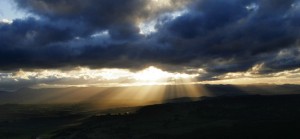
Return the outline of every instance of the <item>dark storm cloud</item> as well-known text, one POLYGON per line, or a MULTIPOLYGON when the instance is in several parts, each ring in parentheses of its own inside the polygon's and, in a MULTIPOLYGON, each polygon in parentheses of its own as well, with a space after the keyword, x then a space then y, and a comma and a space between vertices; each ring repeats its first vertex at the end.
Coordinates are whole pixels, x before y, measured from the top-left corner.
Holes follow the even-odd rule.
POLYGON ((16 20, 11 24, 0 24, 0 69, 37 68, 56 68, 80 66, 87 66, 95 68, 112 67, 134 69, 149 65, 158 65, 169 70, 183 70, 187 67, 192 68, 204 68, 207 72, 202 79, 209 79, 217 75, 229 72, 246 71, 257 64, 264 63, 265 72, 276 72, 288 69, 299 68, 299 47, 297 43, 299 37, 300 17, 300 1, 294 0, 193 0, 186 5, 184 13, 178 17, 166 16, 177 10, 182 10, 180 6, 186 4, 181 0, 174 0, 170 2, 176 6, 163 8, 156 10, 149 8, 151 0, 88 0, 84 1, 78 0, 15 0, 20 8, 33 14, 38 17, 16 20), (140 33, 139 23, 152 21, 157 21, 156 32, 147 36, 140 33), (278 55, 283 51, 298 50, 298 52, 284 57, 278 55))
POLYGON ((163 36, 169 36, 167 42, 171 43, 170 45, 179 50, 190 55, 194 55, 193 59, 187 62, 196 67, 200 65, 212 73, 216 74, 230 72, 241 71, 245 71, 258 63, 267 62, 266 66, 270 66, 274 72, 287 69, 299 67, 298 60, 293 57, 287 57, 283 59, 273 59, 280 50, 288 48, 298 47, 296 43, 299 36, 299 22, 297 23, 299 12, 299 7, 293 5, 297 1, 236 1, 232 0, 230 1, 217 0, 213 1, 200 1, 191 7, 190 12, 163 26, 160 28, 166 28, 163 36), (291 61, 281 66, 282 61, 291 61), (272 65, 269 61, 273 58, 272 65))
MULTIPOLYGON (((161 12, 169 10, 173 8, 167 7, 160 10, 156 10, 154 6, 149 5, 153 0, 93 0, 84 0, 86 1, 78 0, 14 0, 17 2, 18 6, 43 18, 47 18, 54 22, 58 20, 65 20, 73 22, 83 22, 87 24, 85 25, 91 27, 95 30, 107 29, 111 31, 112 35, 116 35, 116 37, 123 37, 134 36, 140 31, 134 26, 138 21, 151 18, 157 15, 161 12)), ((188 0, 169 0, 175 7, 183 3, 188 0)))

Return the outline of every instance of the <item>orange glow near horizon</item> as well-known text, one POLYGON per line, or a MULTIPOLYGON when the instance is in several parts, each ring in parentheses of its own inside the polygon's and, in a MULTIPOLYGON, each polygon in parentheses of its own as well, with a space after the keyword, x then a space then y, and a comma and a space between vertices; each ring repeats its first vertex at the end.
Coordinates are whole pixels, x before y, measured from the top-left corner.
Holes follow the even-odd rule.
MULTIPOLYGON (((298 77, 300 69, 293 70, 277 73, 272 77, 266 77, 258 75, 256 73, 257 68, 253 68, 248 72, 230 73, 216 77, 220 80, 204 81, 199 81, 197 77, 198 77, 207 71, 200 69, 186 70, 186 72, 172 72, 163 70, 153 66, 151 66, 139 71, 131 71, 128 69, 92 69, 83 67, 79 67, 67 70, 41 70, 43 69, 27 71, 20 70, 16 72, 7 74, 7 76, 2 76, 4 80, 11 80, 14 82, 28 82, 33 81, 41 84, 34 84, 29 87, 34 89, 29 91, 44 93, 36 93, 36 96, 33 96, 28 103, 96 103, 97 107, 105 108, 138 106, 163 103, 170 100, 178 98, 198 98, 202 96, 214 96, 214 92, 209 92, 211 91, 205 84, 230 84, 233 86, 238 86, 239 84, 272 82, 275 83, 284 83, 288 80, 297 83, 299 78, 292 78, 294 77, 298 77), (253 82, 255 81, 262 81, 260 82, 253 82)), ((249 92, 249 90, 245 90, 245 92, 249 92)))

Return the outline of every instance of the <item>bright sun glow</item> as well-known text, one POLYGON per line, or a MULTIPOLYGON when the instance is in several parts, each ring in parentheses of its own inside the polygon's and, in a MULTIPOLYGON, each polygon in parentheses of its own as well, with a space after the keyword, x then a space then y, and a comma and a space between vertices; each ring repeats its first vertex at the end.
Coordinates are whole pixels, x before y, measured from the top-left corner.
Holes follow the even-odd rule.
POLYGON ((139 72, 134 75, 134 79, 135 79, 139 81, 157 81, 165 79, 169 77, 170 75, 170 73, 163 71, 162 70, 152 66, 139 72))
POLYGON ((151 66, 142 70, 134 72, 127 69, 92 69, 85 67, 79 67, 69 70, 49 70, 39 69, 31 71, 21 70, 11 73, 0 73, 0 81, 7 82, 14 82, 18 83, 29 82, 30 80, 34 80, 41 83, 33 86, 36 88, 42 88, 71 87, 75 86, 79 87, 86 86, 109 87, 132 86, 157 85, 175 84, 188 83, 193 83, 195 78, 200 75, 198 73, 192 74, 176 72, 165 71, 153 66, 151 66), (60 82, 55 84, 54 81, 60 82))
POLYGON ((185 79, 192 78, 198 75, 192 75, 180 73, 172 73, 164 71, 153 66, 151 66, 141 71, 134 74, 133 77, 135 80, 143 82, 153 82, 164 81, 180 79, 185 79))

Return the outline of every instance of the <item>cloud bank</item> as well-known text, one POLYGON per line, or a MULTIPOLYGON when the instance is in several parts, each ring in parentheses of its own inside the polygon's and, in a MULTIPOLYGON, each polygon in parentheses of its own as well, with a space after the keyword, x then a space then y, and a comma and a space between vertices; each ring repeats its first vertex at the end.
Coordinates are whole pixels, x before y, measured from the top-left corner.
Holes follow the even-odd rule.
POLYGON ((175 72, 194 73, 201 69, 206 72, 199 75, 199 81, 210 80, 215 80, 229 73, 246 72, 260 65, 255 74, 265 76, 281 72, 295 70, 300 68, 300 50, 299 41, 300 17, 300 0, 187 0, 108 0, 14 0, 19 10, 29 13, 34 16, 23 19, 17 19, 10 23, 0 21, 0 67, 2 71, 15 71, 21 69, 57 69, 72 68, 80 66, 94 69, 109 68, 119 68, 133 70, 139 70, 152 65, 157 66, 165 70, 175 72))

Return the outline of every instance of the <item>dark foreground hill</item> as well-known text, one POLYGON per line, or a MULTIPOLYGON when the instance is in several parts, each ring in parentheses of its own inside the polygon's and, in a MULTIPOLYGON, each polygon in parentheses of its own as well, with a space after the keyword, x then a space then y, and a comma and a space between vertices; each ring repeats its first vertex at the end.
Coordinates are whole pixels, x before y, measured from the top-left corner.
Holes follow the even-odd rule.
POLYGON ((288 95, 268 96, 253 95, 249 96, 233 96, 209 98, 204 98, 203 100, 194 102, 184 102, 147 106, 140 109, 135 113, 129 114, 125 113, 115 114, 110 114, 99 116, 93 116, 87 119, 81 124, 56 131, 52 138, 57 139, 145 139, 190 139, 194 138, 199 139, 286 139, 300 138, 299 129, 300 131, 300 95, 288 95))

